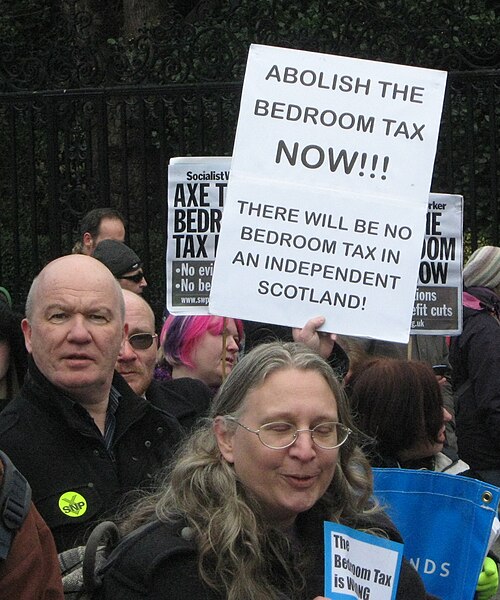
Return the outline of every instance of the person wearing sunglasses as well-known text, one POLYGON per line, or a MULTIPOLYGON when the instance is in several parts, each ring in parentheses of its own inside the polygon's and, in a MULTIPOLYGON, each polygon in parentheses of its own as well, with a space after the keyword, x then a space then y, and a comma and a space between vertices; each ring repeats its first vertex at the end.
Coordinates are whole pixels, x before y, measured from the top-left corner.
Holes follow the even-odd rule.
POLYGON ((153 379, 158 347, 158 336, 155 332, 155 319, 153 311, 147 302, 142 297, 128 290, 122 290, 125 304, 125 321, 128 326, 128 333, 122 345, 116 363, 115 370, 121 374, 136 394, 145 398, 158 408, 166 411, 176 417, 183 427, 188 430, 193 426, 199 417, 206 415, 212 394, 211 390, 200 380, 189 378, 180 378, 167 381, 157 381, 153 379))
MULTIPOLYGON (((125 537, 101 572, 103 585, 101 598, 156 599, 167 597, 171 600, 190 598, 248 600, 324 600, 323 521, 330 520, 401 542, 399 534, 382 510, 373 503, 370 468, 356 442, 347 402, 332 369, 325 360, 302 344, 274 342, 259 345, 240 360, 222 384, 211 405, 209 418, 196 428, 182 446, 171 464, 167 477, 156 492, 144 498, 131 508, 120 527, 125 537)), ((403 557, 396 599, 421 600, 430 598, 418 574, 403 557)))
POLYGON ((122 289, 128 290, 137 294, 142 294, 147 285, 141 261, 137 254, 124 243, 116 240, 107 239, 98 243, 94 251, 93 256, 108 267, 118 281, 122 289))

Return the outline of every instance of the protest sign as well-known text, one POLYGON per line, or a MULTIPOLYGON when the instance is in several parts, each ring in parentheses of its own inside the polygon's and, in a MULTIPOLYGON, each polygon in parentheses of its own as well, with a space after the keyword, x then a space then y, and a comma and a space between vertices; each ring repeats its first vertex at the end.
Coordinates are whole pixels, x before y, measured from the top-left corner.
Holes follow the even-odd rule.
POLYGON ((433 165, 446 77, 444 72, 279 48, 252 45, 249 53, 228 189, 212 283, 209 309, 211 313, 298 327, 311 317, 322 313, 327 318, 323 330, 396 341, 408 340, 433 165))
POLYGON ((429 199, 425 237, 423 242, 417 287, 413 311, 411 334, 456 335, 461 334, 462 324, 462 256, 463 238, 462 233, 463 211, 463 197, 458 195, 436 194, 431 193, 429 199))
POLYGON ((166 274, 166 288, 167 308, 171 314, 184 315, 208 314, 208 305, 214 260, 216 255, 219 232, 229 173, 231 158, 223 157, 181 157, 171 159, 168 171, 167 226, 166 274))
POLYGON ((403 545, 399 543, 350 528, 337 523, 325 522, 324 527, 325 559, 325 596, 332 600, 340 600, 350 598, 377 600, 393 600, 396 596, 403 551, 403 545))
POLYGON ((404 556, 411 562, 422 578, 427 591, 444 600, 473 600, 479 575, 488 547, 493 523, 498 512, 500 489, 487 483, 468 477, 424 470, 374 468, 374 493, 396 525, 404 540, 404 556))

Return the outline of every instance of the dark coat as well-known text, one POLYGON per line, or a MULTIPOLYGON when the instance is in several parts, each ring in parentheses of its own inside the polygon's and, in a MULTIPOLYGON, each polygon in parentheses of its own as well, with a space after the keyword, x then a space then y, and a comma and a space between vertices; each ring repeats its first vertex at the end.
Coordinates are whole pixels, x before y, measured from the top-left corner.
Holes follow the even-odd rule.
POLYGON ((456 420, 459 455, 474 470, 500 470, 500 323, 498 319, 498 311, 500 300, 492 291, 485 288, 471 288, 466 291, 479 301, 476 306, 469 300, 464 306, 462 335, 452 338, 450 349, 450 360, 452 367, 456 406, 456 420))
POLYGON ((211 400, 213 396, 213 391, 200 380, 189 378, 180 378, 160 381, 153 379, 146 392, 146 399, 152 403, 156 407, 166 411, 176 417, 185 430, 189 431, 200 418, 207 416, 211 400))
POLYGON ((31 485, 34 503, 52 531, 59 552, 80 544, 90 529, 102 518, 115 514, 126 493, 148 483, 161 466, 167 462, 180 438, 180 428, 176 419, 135 395, 121 376, 115 373, 112 386, 122 395, 116 414, 116 424, 111 453, 107 451, 101 433, 85 409, 73 401, 47 380, 30 359, 28 375, 18 397, 0 414, 0 449, 6 452, 31 485))
MULTIPOLYGON (((95 600, 111 600, 117 598, 121 600, 163 600, 167 597, 171 600, 184 600, 188 598, 199 600, 224 600, 224 597, 209 588, 201 579, 198 573, 196 544, 192 541, 183 539, 183 534, 188 528, 170 525, 154 521, 124 539, 122 548, 118 547, 111 556, 103 571, 103 587, 95 600)), ((312 567, 306 575, 306 583, 307 587, 302 600, 312 600, 315 596, 324 594, 323 519, 313 509, 298 517, 298 533, 300 542, 315 550, 317 555, 312 562, 312 567)), ((426 593, 421 578, 407 560, 403 559, 396 600, 430 600, 435 597, 426 593)), ((390 539, 401 542, 400 535, 386 516, 381 514, 367 522, 359 523, 363 528, 367 526, 377 527, 384 530, 390 539)), ((274 565, 269 569, 278 580, 286 581, 280 575, 280 565, 274 565)), ((283 600, 290 598, 283 588, 283 600)))

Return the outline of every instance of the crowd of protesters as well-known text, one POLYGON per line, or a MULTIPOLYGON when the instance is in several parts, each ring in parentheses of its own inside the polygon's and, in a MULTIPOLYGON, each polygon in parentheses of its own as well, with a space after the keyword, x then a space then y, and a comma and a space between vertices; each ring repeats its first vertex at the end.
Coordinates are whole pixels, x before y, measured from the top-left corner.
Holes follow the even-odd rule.
MULTIPOLYGON (((142 294, 148 285, 139 256, 125 244, 125 221, 115 209, 97 209, 82 219, 81 238, 71 253, 47 264, 31 284, 23 316, 12 310, 9 291, 0 287, 0 447, 0 478, 13 474, 31 493, 23 499, 26 513, 9 537, 5 556, 0 556, 0 597, 62 599, 62 585, 52 565, 58 553, 84 543, 93 527, 104 519, 116 519, 130 544, 102 570, 102 598, 304 599, 323 599, 322 522, 327 519, 400 542, 400 534, 373 498, 370 466, 420 468, 464 474, 500 486, 500 248, 487 246, 474 251, 464 269, 464 326, 461 336, 431 340, 415 361, 403 358, 395 347, 320 332, 324 317, 312 317, 300 330, 213 316, 169 316, 159 325, 142 294), (449 370, 435 374, 432 368, 436 346, 449 370), (31 547, 30 561, 20 561, 24 545, 31 547)), ((431 598, 411 564, 403 560, 396 599, 431 598)))

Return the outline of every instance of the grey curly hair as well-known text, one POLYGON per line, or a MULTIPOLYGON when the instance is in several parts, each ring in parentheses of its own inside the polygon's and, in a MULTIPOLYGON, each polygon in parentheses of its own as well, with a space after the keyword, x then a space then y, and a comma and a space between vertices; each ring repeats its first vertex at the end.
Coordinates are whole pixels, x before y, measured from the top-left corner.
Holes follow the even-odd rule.
MULTIPOLYGON (((274 342, 258 346, 242 358, 222 385, 212 403, 210 417, 194 431, 182 446, 158 492, 144 499, 136 506, 123 526, 126 533, 155 516, 165 522, 185 521, 194 531, 199 554, 199 571, 203 580, 229 600, 277 600, 284 596, 270 578, 269 567, 270 559, 279 562, 291 587, 291 597, 300 598, 304 583, 301 568, 296 564, 290 564, 290 546, 286 536, 278 534, 262 517, 258 502, 239 482, 232 465, 222 458, 213 428, 214 417, 230 415, 237 417, 244 411, 246 395, 272 373, 284 369, 314 370, 326 380, 336 399, 340 422, 353 429, 346 397, 331 368, 325 360, 302 344, 274 342)), ((339 456, 335 474, 327 491, 317 504, 321 504, 326 519, 349 524, 371 514, 378 509, 372 500, 372 483, 370 467, 354 439, 349 438, 339 449, 339 456)), ((226 421, 228 427, 237 427, 232 422, 226 421)))

